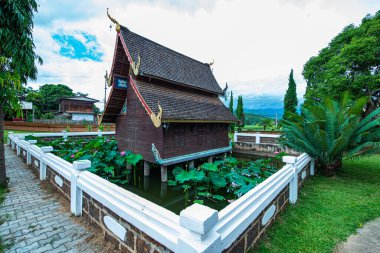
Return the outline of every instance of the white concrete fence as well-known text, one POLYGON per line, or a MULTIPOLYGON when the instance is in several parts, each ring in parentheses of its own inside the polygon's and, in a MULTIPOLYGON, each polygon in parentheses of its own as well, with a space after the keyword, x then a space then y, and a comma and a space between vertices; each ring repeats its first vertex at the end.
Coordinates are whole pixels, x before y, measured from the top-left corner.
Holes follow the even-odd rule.
MULTIPOLYGON (((221 252, 232 247, 234 243, 255 220, 260 219, 260 224, 265 225, 274 215, 273 208, 268 208, 281 192, 289 189, 289 202, 294 204, 297 200, 299 177, 303 180, 306 176, 305 168, 309 168, 309 174, 314 175, 314 161, 306 153, 296 157, 289 156, 282 158, 286 165, 263 182, 219 212, 206 206, 195 204, 185 209, 178 215, 164 208, 122 188, 96 175, 86 171, 91 165, 91 161, 85 160, 77 161, 70 163, 50 153, 53 147, 37 147, 34 141, 25 141, 25 135, 32 135, 38 137, 60 137, 105 135, 114 134, 114 132, 101 132, 67 133, 57 133, 9 134, 9 143, 19 156, 22 149, 26 154, 28 166, 32 161, 31 157, 38 161, 40 180, 46 180, 47 165, 59 175, 70 182, 71 187, 70 196, 71 212, 79 217, 82 213, 82 196, 84 192, 122 218, 172 251, 177 252, 221 252)), ((111 232, 122 240, 125 236, 126 230, 117 220, 106 216, 103 221, 111 232)), ((64 179, 55 177, 57 184, 64 179)))
MULTIPOLYGON (((281 135, 273 134, 252 133, 243 133, 235 132, 234 135, 234 142, 238 142, 239 141, 239 137, 244 137, 254 140, 254 143, 257 144, 268 144, 268 142, 263 142, 260 140, 265 139, 271 139, 275 140, 279 139, 281 135)), ((270 144, 275 144, 274 142, 270 144)))

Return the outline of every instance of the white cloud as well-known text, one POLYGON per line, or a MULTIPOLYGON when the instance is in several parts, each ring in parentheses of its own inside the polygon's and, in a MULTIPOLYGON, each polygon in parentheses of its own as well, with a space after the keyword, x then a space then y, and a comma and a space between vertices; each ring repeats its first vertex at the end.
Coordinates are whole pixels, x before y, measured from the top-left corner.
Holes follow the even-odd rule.
POLYGON ((65 83, 74 90, 88 93, 93 97, 103 101, 104 73, 111 68, 116 32, 109 29, 110 22, 106 15, 106 8, 110 6, 110 12, 121 24, 125 25, 133 31, 180 52, 204 62, 210 62, 215 58, 214 73, 222 87, 226 81, 236 94, 251 95, 267 95, 282 96, 286 92, 290 69, 294 68, 299 97, 305 92, 305 83, 301 74, 304 63, 321 49, 349 23, 358 23, 368 13, 373 13, 380 8, 380 1, 300 0, 271 0, 265 1, 241 0, 177 1, 171 0, 133 1, 126 3, 121 0, 104 1, 98 0, 81 1, 80 6, 90 6, 88 10, 84 8, 82 17, 77 5, 78 1, 40 1, 40 21, 37 20, 34 34, 37 51, 44 59, 44 65, 39 68, 40 75, 34 87, 46 83, 65 83), (68 31, 84 31, 96 37, 103 55, 103 62, 81 61, 66 58, 53 53, 60 49, 50 36, 61 29, 68 31), (65 8, 52 7, 63 2, 65 8), (62 12, 54 18, 54 11, 62 12))

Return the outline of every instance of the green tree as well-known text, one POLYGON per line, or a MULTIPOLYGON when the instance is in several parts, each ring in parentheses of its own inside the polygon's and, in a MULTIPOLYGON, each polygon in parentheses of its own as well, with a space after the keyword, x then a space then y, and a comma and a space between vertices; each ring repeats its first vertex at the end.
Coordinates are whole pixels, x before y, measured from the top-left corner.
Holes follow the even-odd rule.
POLYGON ((42 108, 43 112, 55 111, 59 109, 59 99, 66 97, 70 97, 75 96, 72 89, 65 85, 61 84, 45 84, 39 88, 39 92, 41 97, 42 97, 42 108))
POLYGON ((38 91, 32 90, 26 94, 26 101, 31 102, 33 103, 34 115, 35 118, 40 118, 42 113, 42 97, 38 91))
POLYGON ((302 110, 302 115, 292 114, 288 120, 284 120, 282 127, 284 133, 282 137, 282 142, 289 147, 301 152, 306 152, 312 157, 318 160, 325 175, 330 176, 334 175, 335 171, 341 167, 343 157, 350 158, 373 154, 380 152, 380 116, 380 108, 376 109, 362 120, 361 113, 363 108, 367 102, 368 98, 363 96, 354 102, 346 92, 339 101, 327 97, 321 102, 308 103, 302 110))
POLYGON ((264 131, 266 131, 266 127, 269 127, 273 125, 273 120, 269 118, 262 118, 260 122, 260 125, 262 125, 264 129, 264 131))
MULTIPOLYGON (((304 66, 303 75, 307 83, 307 90, 305 96, 305 103, 312 101, 319 101, 326 95, 338 98, 343 92, 348 91, 352 94, 354 99, 364 96, 371 98, 376 90, 380 90, 380 10, 374 16, 368 15, 364 18, 359 26, 349 25, 329 43, 327 47, 322 49, 317 56, 311 57, 304 66)), ((380 98, 368 100, 368 113, 379 106, 380 98)))
POLYGON ((284 118, 286 118, 288 114, 292 113, 296 113, 297 109, 298 102, 296 90, 296 84, 294 80, 293 73, 293 69, 292 69, 289 76, 288 88, 285 95, 284 100, 284 118))
MULTIPOLYGON (((229 109, 232 114, 234 114, 233 99, 233 93, 231 90, 230 94, 229 109)), ((229 126, 229 132, 234 132, 235 128, 235 124, 233 123, 232 122, 229 126)))
POLYGON ((4 186, 7 182, 5 167, 4 147, 3 143, 4 125, 4 113, 19 111, 21 107, 17 96, 22 84, 26 83, 28 79, 36 79, 37 73, 36 61, 42 65, 42 59, 34 52, 35 46, 33 42, 32 30, 33 26, 33 16, 37 9, 37 4, 35 0, 1 0, 0 19, 0 85, 1 89, 0 96, 0 184, 4 186))
POLYGON ((233 93, 231 90, 230 94, 229 109, 232 114, 234 114, 234 110, 233 107, 234 109, 233 104, 233 93))
POLYGON ((243 98, 241 94, 240 96, 238 96, 237 106, 236 111, 236 115, 237 117, 240 121, 239 128, 244 127, 244 123, 245 119, 243 103, 243 98))

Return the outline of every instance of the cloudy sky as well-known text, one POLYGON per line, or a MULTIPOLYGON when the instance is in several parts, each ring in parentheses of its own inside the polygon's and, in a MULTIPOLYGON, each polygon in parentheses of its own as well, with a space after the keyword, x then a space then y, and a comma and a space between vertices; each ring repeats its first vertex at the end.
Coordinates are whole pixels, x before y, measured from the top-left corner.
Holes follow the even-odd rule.
POLYGON ((44 64, 40 66, 38 80, 28 85, 37 88, 44 83, 64 83, 76 91, 89 93, 89 97, 104 100, 104 73, 111 68, 116 33, 106 15, 106 9, 110 7, 110 12, 120 23, 135 32, 166 46, 203 62, 210 62, 214 60, 213 70, 217 80, 222 87, 226 81, 235 94, 243 94, 248 107, 276 107, 282 104, 281 100, 286 90, 288 77, 291 67, 295 72, 295 76, 298 87, 298 96, 302 98, 305 88, 305 82, 301 75, 303 64, 321 49, 348 24, 359 24, 362 18, 369 13, 373 14, 380 9, 380 1, 376 0, 193 0, 180 1, 174 0, 66 0, 60 1, 38 0, 40 6, 35 18, 34 36, 37 52, 44 59, 44 64))

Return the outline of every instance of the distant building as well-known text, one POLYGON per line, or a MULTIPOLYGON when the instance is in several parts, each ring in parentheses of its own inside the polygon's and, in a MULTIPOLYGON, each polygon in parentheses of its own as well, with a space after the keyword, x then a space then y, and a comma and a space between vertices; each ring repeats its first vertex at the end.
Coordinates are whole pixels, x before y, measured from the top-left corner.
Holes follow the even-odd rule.
POLYGON ((69 119, 73 121, 86 121, 93 122, 95 119, 94 107, 94 103, 99 102, 98 100, 86 97, 69 97, 60 99, 59 104, 59 109, 55 116, 57 118, 62 118, 69 119))

